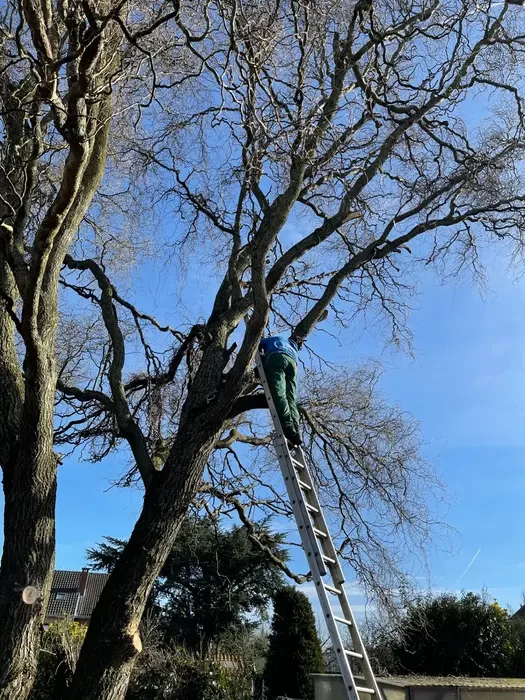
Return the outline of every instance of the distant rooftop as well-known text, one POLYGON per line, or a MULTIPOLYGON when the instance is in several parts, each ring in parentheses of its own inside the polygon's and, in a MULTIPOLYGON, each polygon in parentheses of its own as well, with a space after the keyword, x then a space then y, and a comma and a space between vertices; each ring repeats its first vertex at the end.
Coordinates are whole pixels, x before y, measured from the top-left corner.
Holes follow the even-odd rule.
POLYGON ((59 618, 70 617, 81 620, 89 620, 98 601, 109 576, 108 574, 90 572, 87 568, 80 571, 55 570, 46 614, 46 618, 59 618))
POLYGON ((511 617, 511 619, 516 619, 521 620, 525 619, 525 605, 522 605, 511 617))

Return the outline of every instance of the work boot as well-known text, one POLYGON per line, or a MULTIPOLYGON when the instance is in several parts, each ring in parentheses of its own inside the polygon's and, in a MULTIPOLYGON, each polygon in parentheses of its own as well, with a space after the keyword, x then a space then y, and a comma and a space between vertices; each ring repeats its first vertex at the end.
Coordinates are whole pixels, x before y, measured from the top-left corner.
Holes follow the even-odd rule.
POLYGON ((298 446, 302 445, 303 442, 301 436, 297 433, 286 433, 286 438, 290 444, 294 447, 298 447, 298 446))

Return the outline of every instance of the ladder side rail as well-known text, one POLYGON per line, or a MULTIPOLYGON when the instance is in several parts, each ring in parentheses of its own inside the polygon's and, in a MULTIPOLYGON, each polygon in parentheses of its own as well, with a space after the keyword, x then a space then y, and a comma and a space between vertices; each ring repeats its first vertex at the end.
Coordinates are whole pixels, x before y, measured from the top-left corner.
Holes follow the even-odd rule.
MULTIPOLYGON (((301 538, 301 543, 309 565, 311 567, 313 558, 315 560, 318 547, 313 545, 308 533, 311 528, 310 522, 307 518, 307 513, 305 509, 301 508, 301 497, 297 495, 294 480, 288 469, 284 460, 279 459, 280 468, 283 475, 289 499, 301 538)), ((274 443, 278 457, 281 445, 274 443)))
POLYGON ((287 490, 300 532, 304 550, 308 560, 312 558, 319 560, 319 568, 323 576, 327 571, 323 558, 323 552, 319 543, 313 532, 313 523, 306 506, 307 501, 299 485, 297 476, 282 428, 265 373, 261 356, 258 351, 255 358, 260 380, 264 390, 270 412, 277 435, 273 442, 275 447, 279 463, 285 482, 287 490), (308 546, 304 548, 303 533, 308 534, 308 546))
POLYGON ((306 495, 300 487, 296 473, 291 462, 285 438, 277 438, 274 442, 274 444, 281 469, 294 511, 300 513, 300 519, 297 520, 298 524, 304 551, 307 556, 308 562, 311 565, 310 557, 317 561, 320 573, 323 577, 328 570, 323 559, 323 552, 322 545, 319 541, 314 532, 315 524, 307 508, 308 503, 306 495))
POLYGON ((349 620, 352 624, 350 627, 350 633, 354 648, 362 654, 361 664, 367 685, 374 690, 377 698, 381 698, 382 696, 373 671, 370 662, 368 655, 357 625, 355 619, 351 606, 345 593, 341 598, 341 608, 343 612, 343 617, 349 620))
POLYGON ((335 651, 337 660, 349 700, 360 700, 356 689, 357 685, 348 659, 345 653, 345 649, 339 626, 335 619, 330 598, 330 593, 326 590, 322 579, 318 570, 312 571, 312 573, 321 608, 329 633, 334 652, 335 651))
POLYGON ((339 560, 324 513, 323 509, 320 503, 315 485, 311 475, 310 469, 301 446, 298 450, 303 466, 301 473, 304 471, 305 476, 302 480, 310 486, 311 490, 308 494, 311 503, 319 512, 312 517, 314 525, 325 532, 327 537, 323 539, 322 544, 323 553, 335 562, 329 569, 332 578, 336 584, 341 584, 346 580, 341 566, 339 560))
POLYGON ((277 436, 274 443, 278 459, 299 531, 302 545, 306 555, 330 637, 336 653, 347 695, 349 700, 360 700, 359 692, 372 692, 381 700, 382 697, 373 672, 349 602, 343 586, 344 578, 337 553, 332 540, 303 451, 299 446, 293 458, 288 447, 265 374, 261 356, 257 353, 256 362, 262 384, 266 397, 277 436), (348 656, 358 657, 368 688, 360 688, 356 683, 351 667, 348 656), (345 650, 338 623, 343 623, 348 626, 355 651, 345 650), (343 618, 334 615, 330 597, 336 594, 343 614, 343 618), (322 578, 328 570, 335 584, 331 586, 324 583, 322 578), (323 553, 337 563, 328 568, 324 566, 323 553), (322 530, 325 534, 321 547, 314 529, 322 530), (318 511, 313 517, 306 507, 306 504, 314 506, 318 511), (299 485, 299 478, 310 488, 306 491, 299 485), (295 466, 294 461, 299 464, 301 471, 295 466), (309 503, 308 497, 314 501, 309 503))

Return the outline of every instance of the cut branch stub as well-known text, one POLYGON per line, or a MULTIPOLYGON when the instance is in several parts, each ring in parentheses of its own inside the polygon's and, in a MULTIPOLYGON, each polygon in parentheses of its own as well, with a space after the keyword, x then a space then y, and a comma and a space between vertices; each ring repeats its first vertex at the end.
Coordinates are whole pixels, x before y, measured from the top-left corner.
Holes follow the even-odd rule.
POLYGON ((133 636, 133 645, 137 652, 137 653, 141 653, 143 648, 142 641, 138 632, 136 632, 133 636))
POLYGON ((40 595, 39 591, 36 587, 32 586, 28 586, 23 589, 22 594, 22 599, 25 604, 30 605, 34 605, 38 600, 40 595))

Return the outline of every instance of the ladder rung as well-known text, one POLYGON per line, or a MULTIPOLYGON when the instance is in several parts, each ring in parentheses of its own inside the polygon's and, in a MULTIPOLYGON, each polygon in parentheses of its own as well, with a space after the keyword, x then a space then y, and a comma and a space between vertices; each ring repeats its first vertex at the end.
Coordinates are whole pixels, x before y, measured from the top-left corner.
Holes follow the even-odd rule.
POLYGON ((312 512, 317 514, 321 511, 315 507, 307 503, 305 503, 306 509, 310 512, 312 512))
POLYGON ((323 584, 325 589, 330 592, 336 595, 341 595, 342 591, 339 589, 335 587, 331 586, 327 584, 323 584))
POLYGON ((353 624, 351 621, 341 617, 337 616, 334 615, 333 618, 335 621, 346 625, 350 627, 354 625, 353 624))
POLYGON ((312 487, 304 482, 298 479, 298 483, 301 488, 307 491, 311 491, 312 489, 312 487))
POLYGON ((375 694, 375 690, 373 689, 368 688, 364 687, 360 687, 356 686, 355 688, 356 692, 358 692, 370 694, 375 694))
POLYGON ((293 464, 297 466, 300 470, 304 469, 304 464, 292 457, 291 460, 293 464))
POLYGON ((313 531, 316 536, 322 538, 326 538, 327 536, 328 535, 324 532, 316 528, 313 528, 313 531))
POLYGON ((348 650, 344 650, 345 655, 352 657, 352 658, 363 659, 363 655, 360 653, 354 651, 348 650))
POLYGON ((323 560, 327 563, 331 565, 335 565, 337 563, 336 560, 325 555, 322 555, 323 560))

